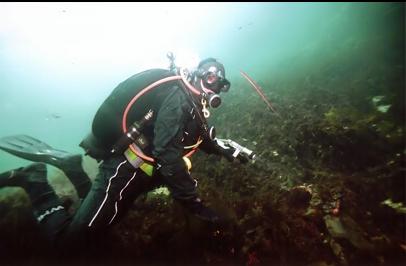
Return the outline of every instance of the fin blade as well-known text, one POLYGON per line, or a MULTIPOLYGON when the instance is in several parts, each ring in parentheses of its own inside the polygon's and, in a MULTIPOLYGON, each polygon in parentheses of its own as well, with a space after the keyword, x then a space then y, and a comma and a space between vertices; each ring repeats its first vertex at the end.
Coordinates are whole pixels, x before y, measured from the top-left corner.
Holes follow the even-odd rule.
POLYGON ((57 160, 66 158, 73 155, 70 153, 65 151, 52 148, 51 146, 39 140, 27 135, 14 135, 0 138, 0 149, 18 157, 32 161, 37 162, 42 162, 52 164, 57 160))

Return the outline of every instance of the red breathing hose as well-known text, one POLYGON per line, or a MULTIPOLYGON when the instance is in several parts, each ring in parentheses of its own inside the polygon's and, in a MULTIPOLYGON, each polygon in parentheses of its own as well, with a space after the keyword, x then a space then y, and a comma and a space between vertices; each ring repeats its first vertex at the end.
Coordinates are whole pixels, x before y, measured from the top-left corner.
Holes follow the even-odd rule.
MULTIPOLYGON (((177 75, 179 76, 173 76, 161 79, 151 84, 142 90, 132 98, 130 102, 127 105, 123 114, 122 121, 122 129, 124 134, 126 134, 127 130, 127 118, 129 111, 136 101, 143 95, 147 92, 155 87, 167 82, 182 79, 190 90, 196 94, 200 94, 200 92, 194 88, 191 84, 188 83, 184 77, 177 75)), ((150 162, 154 162, 155 160, 151 157, 148 156, 144 154, 138 149, 136 147, 133 143, 131 146, 130 144, 130 149, 138 156, 143 159, 150 162)), ((188 157, 194 153, 195 149, 185 155, 188 157)))

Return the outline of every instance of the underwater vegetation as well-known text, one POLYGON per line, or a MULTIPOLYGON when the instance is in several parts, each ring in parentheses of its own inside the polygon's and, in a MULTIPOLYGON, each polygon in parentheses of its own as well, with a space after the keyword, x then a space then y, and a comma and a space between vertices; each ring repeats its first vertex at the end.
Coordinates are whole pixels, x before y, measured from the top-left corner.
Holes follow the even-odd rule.
MULTIPOLYGON (((303 54, 279 67, 280 73, 290 73, 287 77, 270 68, 266 77, 254 77, 279 114, 268 111, 267 106, 242 78, 233 85, 219 110, 213 111, 210 123, 216 125, 218 137, 232 139, 256 152, 258 158, 252 163, 240 165, 199 153, 194 156, 192 173, 199 183, 199 193, 207 205, 215 209, 225 217, 226 222, 214 227, 197 220, 184 211, 163 189, 139 198, 122 222, 92 245, 82 247, 85 254, 72 254, 72 264, 79 265, 305 265, 319 266, 352 265, 403 265, 406 261, 405 133, 404 78, 404 37, 398 36, 399 41, 388 47, 379 46, 386 40, 377 38, 374 46, 369 42, 347 42, 339 46, 333 42, 327 46, 335 48, 320 52, 320 60, 310 66, 306 63, 310 56, 303 54)), ((41 243, 41 237, 30 211, 30 204, 22 189, 6 188, 0 192, 0 264, 35 265, 69 263, 52 257, 41 243)), ((51 183, 73 211, 77 206, 77 196, 61 172, 55 170, 51 183)), ((87 170, 95 176, 95 162, 86 157, 87 170)))
MULTIPOLYGON (((391 105, 383 111, 376 102, 376 93, 371 91, 368 84, 334 90, 326 89, 310 77, 297 93, 281 92, 275 85, 269 94, 281 117, 267 110, 265 105, 254 93, 244 97, 244 106, 238 94, 244 85, 238 83, 220 112, 211 120, 218 126, 220 137, 231 137, 240 143, 255 150, 259 157, 256 161, 247 165, 231 164, 216 157, 199 154, 193 158, 194 176, 199 182, 199 193, 207 204, 222 213, 227 219, 226 224, 213 228, 189 216, 163 191, 149 194, 137 200, 129 214, 108 236, 109 241, 86 247, 86 256, 76 259, 74 263, 160 265, 400 265, 405 261, 406 248, 405 235, 405 177, 404 124, 399 121, 395 111, 394 96, 383 88, 379 95, 383 105, 391 105), (350 92, 355 88, 364 99, 354 98, 350 92)), ((39 253, 48 259, 47 254, 37 244, 40 237, 30 212, 29 202, 22 190, 9 188, 13 197, 1 193, 1 249, 10 263, 22 261, 37 264, 39 253), (27 250, 24 257, 14 257, 23 249, 27 250)), ((78 200, 62 173, 57 172, 51 182, 61 196, 74 203, 78 200)), ((392 72, 388 65, 387 70, 382 72, 379 79, 392 72)), ((399 80, 393 80, 393 86, 402 86, 399 80)))

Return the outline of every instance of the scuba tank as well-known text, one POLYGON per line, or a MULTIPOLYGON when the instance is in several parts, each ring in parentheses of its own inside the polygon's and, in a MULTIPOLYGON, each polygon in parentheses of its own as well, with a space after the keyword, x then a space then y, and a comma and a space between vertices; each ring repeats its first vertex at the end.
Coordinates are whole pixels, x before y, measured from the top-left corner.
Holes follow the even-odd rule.
MULTIPOLYGON (((201 97, 202 93, 189 84, 190 73, 185 69, 181 69, 176 66, 174 62, 175 56, 171 53, 167 53, 170 60, 170 70, 160 69, 153 69, 144 71, 134 75, 120 83, 100 106, 93 120, 92 131, 82 142, 80 146, 84 148, 87 153, 97 160, 103 160, 114 154, 123 151, 123 147, 129 147, 134 153, 145 161, 154 162, 154 159, 150 155, 152 151, 150 145, 143 145, 145 138, 140 138, 140 129, 147 136, 153 136, 153 127, 148 125, 147 121, 155 119, 152 115, 147 119, 145 118, 146 114, 142 110, 152 110, 157 111, 161 103, 171 92, 168 87, 179 85, 186 93, 187 97, 192 103, 199 118, 203 133, 210 132, 205 120, 210 115, 202 98, 203 113, 204 117, 200 114, 200 108, 194 102, 192 94, 201 97), (141 151, 136 148, 137 145, 147 147, 141 151), (128 125, 131 121, 140 121, 136 123, 128 125), (133 143, 136 139, 139 143, 133 143)), ((187 156, 192 155, 189 152, 187 156)))
MULTIPOLYGON (((161 103, 171 91, 168 87, 175 85, 176 81, 159 84, 146 93, 141 94, 142 90, 158 80, 164 79, 174 75, 166 69, 151 69, 136 74, 121 82, 116 87, 104 101, 100 106, 93 119, 91 131, 100 144, 99 148, 109 154, 113 147, 119 140, 124 135, 128 132, 134 121, 140 121, 151 108, 156 113, 161 103), (138 99, 128 108, 127 108, 130 101, 135 95, 139 95, 138 99), (122 123, 124 113, 126 114, 125 121, 127 123, 124 130, 122 123)), ((153 128, 149 125, 145 125, 143 130, 146 137, 153 135, 153 128)), ((150 154, 150 151, 147 146, 146 154, 150 154)), ((154 116, 152 120, 156 118, 154 116)))

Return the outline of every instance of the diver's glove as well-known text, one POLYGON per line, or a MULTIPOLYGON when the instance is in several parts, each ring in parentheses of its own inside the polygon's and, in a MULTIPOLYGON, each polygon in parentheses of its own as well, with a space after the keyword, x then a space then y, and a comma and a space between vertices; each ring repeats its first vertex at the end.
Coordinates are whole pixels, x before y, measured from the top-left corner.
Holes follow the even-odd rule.
POLYGON ((229 147, 225 148, 219 145, 218 146, 218 150, 220 154, 221 155, 226 158, 229 162, 234 162, 236 158, 237 159, 238 159, 240 163, 244 164, 248 162, 249 160, 247 157, 240 153, 239 152, 235 158, 235 156, 236 148, 232 147, 229 147))
POLYGON ((233 156, 235 149, 231 148, 226 149, 219 146, 218 149, 220 154, 228 160, 229 162, 233 162, 235 159, 235 157, 233 156))
POLYGON ((231 162, 236 158, 241 162, 239 163, 246 163, 250 160, 254 160, 256 156, 254 152, 239 144, 229 139, 216 139, 217 146, 220 153, 224 156, 231 162))
POLYGON ((245 164, 249 162, 249 160, 246 156, 242 156, 240 153, 237 157, 237 159, 238 159, 240 163, 245 164))

